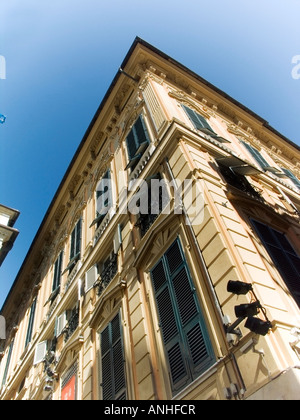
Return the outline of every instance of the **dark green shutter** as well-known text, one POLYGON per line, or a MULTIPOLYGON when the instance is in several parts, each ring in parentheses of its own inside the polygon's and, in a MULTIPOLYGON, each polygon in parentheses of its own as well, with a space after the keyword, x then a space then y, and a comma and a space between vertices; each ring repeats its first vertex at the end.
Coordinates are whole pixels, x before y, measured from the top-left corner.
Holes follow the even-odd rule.
POLYGON ((122 400, 126 399, 126 384, 124 360, 120 318, 120 314, 118 314, 108 325, 101 334, 101 349, 102 365, 101 363, 102 371, 102 396, 103 400, 122 400))
POLYGON ((82 220, 81 218, 77 224, 76 229, 76 240, 75 255, 80 255, 81 251, 81 243, 82 225, 82 220))
POLYGON ((31 306, 30 311, 28 326, 27 331, 25 343, 25 347, 30 343, 32 336, 34 321, 35 317, 36 305, 37 299, 35 298, 31 306))
POLYGON ((53 281, 52 292, 54 292, 60 285, 61 276, 62 272, 63 255, 63 251, 62 251, 56 261, 54 267, 54 276, 53 281))
POLYGON ((134 159, 138 154, 142 153, 150 142, 150 137, 144 120, 141 114, 136 121, 126 139, 127 146, 129 158, 130 161, 134 159))
POLYGON ((102 181, 106 180, 110 180, 111 178, 110 170, 108 170, 103 177, 98 185, 96 194, 97 202, 97 207, 99 211, 101 212, 97 213, 97 217, 103 216, 104 217, 108 211, 112 204, 112 192, 110 186, 104 185, 103 185, 102 181))
POLYGON ((258 234, 265 246, 273 261, 276 268, 277 268, 290 291, 300 308, 300 258, 297 254, 285 235, 258 221, 252 220, 252 222, 258 234))
POLYGON ((216 134, 214 132, 204 117, 195 111, 184 105, 182 105, 183 108, 187 114, 194 126, 197 130, 201 130, 205 129, 209 130, 212 134, 216 134))
POLYGON ((82 223, 82 219, 79 219, 79 220, 73 230, 71 236, 70 258, 70 262, 71 261, 76 257, 79 257, 81 252, 81 243, 82 223))
POLYGON ((247 143, 243 141, 242 142, 242 143, 256 161, 261 168, 264 169, 270 167, 270 166, 268 163, 256 148, 253 147, 247 143))
POLYGON ((160 324, 168 362, 171 385, 173 393, 177 392, 198 376, 206 369, 210 366, 214 359, 213 353, 207 330, 205 325, 197 297, 179 241, 178 239, 170 248, 151 272, 157 305, 160 324))
POLYGON ((282 170, 292 181, 300 190, 300 181, 290 170, 283 168, 282 169, 282 170))
POLYGON ((126 140, 127 144, 128 153, 129 157, 129 160, 133 159, 134 155, 135 156, 137 148, 136 146, 134 134, 133 129, 132 129, 128 135, 126 140))
POLYGON ((6 362, 3 376, 2 381, 2 386, 5 386, 9 369, 10 364, 13 350, 14 344, 14 339, 13 339, 10 344, 8 351, 7 359, 6 362))

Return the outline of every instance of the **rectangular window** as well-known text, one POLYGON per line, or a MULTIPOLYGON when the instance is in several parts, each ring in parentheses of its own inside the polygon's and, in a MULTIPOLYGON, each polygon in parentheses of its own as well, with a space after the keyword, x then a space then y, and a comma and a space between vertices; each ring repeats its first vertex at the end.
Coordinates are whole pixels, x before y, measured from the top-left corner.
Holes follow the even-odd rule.
POLYGON ((78 364, 76 361, 62 377, 61 384, 61 400, 63 401, 67 400, 72 401, 77 400, 77 392, 78 370, 78 364))
POLYGON ((170 203, 170 199, 166 181, 163 179, 159 173, 148 177, 145 181, 147 186, 144 190, 140 192, 140 198, 138 203, 140 211, 138 221, 135 225, 141 229, 141 236, 143 237, 148 231, 157 218, 164 208, 170 203))
POLYGON ((13 339, 10 344, 8 351, 7 359, 6 361, 3 378, 2 379, 2 386, 4 386, 5 385, 8 374, 10 364, 13 350, 14 344, 14 339, 13 339))
POLYGON ((101 353, 101 359, 102 381, 101 385, 102 389, 102 400, 126 400, 126 381, 124 359, 124 350, 122 340, 122 335, 120 314, 118 313, 100 335, 101 353))
POLYGON ((208 333, 197 296, 180 243, 178 238, 173 244, 159 262, 151 271, 151 275, 154 289, 158 312, 160 325, 165 349, 172 391, 174 395, 189 383, 196 379, 197 377, 211 366, 215 359, 208 333))
POLYGON ((112 190, 111 175, 110 170, 108 170, 98 184, 96 190, 96 217, 90 226, 91 227, 96 224, 98 228, 108 212, 112 206, 113 199, 112 198, 112 190))
POLYGON ((241 141, 244 146, 252 156, 259 166, 263 169, 267 170, 270 166, 268 163, 257 149, 253 147, 249 144, 243 141, 241 141))
POLYGON ((182 106, 192 123, 196 129, 205 132, 210 135, 215 133, 210 126, 204 117, 195 111, 184 105, 182 105, 182 106))
POLYGON ((300 181, 290 170, 283 168, 282 169, 282 170, 294 184, 299 190, 300 188, 300 181))
POLYGON ((71 260, 75 258, 80 258, 81 248, 81 239, 82 223, 82 219, 80 219, 77 223, 75 227, 72 232, 71 237, 70 259, 71 260))
POLYGON ((251 220, 259 236, 271 257, 276 268, 277 268, 295 300, 300 308, 300 258, 288 240, 286 235, 264 224, 254 220, 251 220))
POLYGON ((128 152, 129 162, 126 169, 130 168, 133 169, 137 164, 142 156, 143 153, 146 149, 150 143, 150 139, 146 124, 142 115, 140 115, 136 121, 126 139, 127 148, 128 152))
POLYGON ((69 271, 70 274, 71 272, 80 258, 81 256, 81 244, 82 224, 82 220, 81 217, 75 226, 71 234, 70 256, 70 260, 68 265, 62 274, 63 274, 68 271, 69 271))
POLYGON ((62 251, 56 261, 54 265, 54 273, 52 289, 52 293, 59 292, 60 285, 62 272, 63 255, 63 251, 62 251))
POLYGON ((33 328, 35 316, 36 306, 37 299, 35 298, 31 306, 30 311, 28 326, 26 338, 25 343, 25 347, 29 344, 32 338, 33 328))

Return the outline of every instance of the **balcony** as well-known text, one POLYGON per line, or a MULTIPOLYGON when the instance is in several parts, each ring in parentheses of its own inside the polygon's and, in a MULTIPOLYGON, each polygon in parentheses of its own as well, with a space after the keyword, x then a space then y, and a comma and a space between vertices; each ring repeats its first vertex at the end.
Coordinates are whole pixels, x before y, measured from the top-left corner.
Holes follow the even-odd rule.
POLYGON ((67 324, 63 331, 64 335, 64 342, 66 343, 72 335, 76 330, 79 324, 79 311, 76 307, 72 312, 69 319, 68 318, 67 324))
POLYGON ((100 275, 100 282, 98 286, 97 293, 99 295, 103 292, 113 279, 117 273, 118 271, 118 258, 117 254, 113 254, 112 258, 109 259, 104 265, 104 267, 100 275))

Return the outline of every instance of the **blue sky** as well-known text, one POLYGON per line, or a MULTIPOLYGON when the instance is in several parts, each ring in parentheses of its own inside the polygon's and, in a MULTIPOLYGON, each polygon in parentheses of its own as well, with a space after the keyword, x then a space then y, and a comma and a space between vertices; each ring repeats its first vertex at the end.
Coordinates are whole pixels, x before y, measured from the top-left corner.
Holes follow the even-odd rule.
POLYGON ((300 0, 259 0, 183 0, 108 0, 51 0, 0 0, 0 54, 6 59, 6 79, 0 79, 0 113, 7 115, 6 123, 0 126, 0 203, 19 209, 21 214, 15 226, 21 231, 14 247, 0 269, 0 308, 12 284, 55 192, 95 112, 135 37, 139 36, 197 73, 267 120, 273 127, 300 146, 300 79, 292 78, 292 58, 300 54, 300 0))

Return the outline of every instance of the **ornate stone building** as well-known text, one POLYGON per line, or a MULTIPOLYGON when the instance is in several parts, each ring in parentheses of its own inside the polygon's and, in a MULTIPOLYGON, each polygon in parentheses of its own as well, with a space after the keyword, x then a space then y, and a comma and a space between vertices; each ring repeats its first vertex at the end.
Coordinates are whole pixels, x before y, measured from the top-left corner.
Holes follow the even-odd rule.
POLYGON ((8 253, 12 248, 15 241, 19 233, 18 230, 13 227, 20 213, 16 210, 6 206, 0 204, 0 267, 8 253))
POLYGON ((1 357, 0 377, 1 399, 157 400, 168 399, 298 399, 300 386, 300 274, 300 152, 298 147, 271 127, 260 117, 182 65, 137 37, 130 49, 96 113, 55 195, 1 312, 7 323, 7 337, 1 357))

